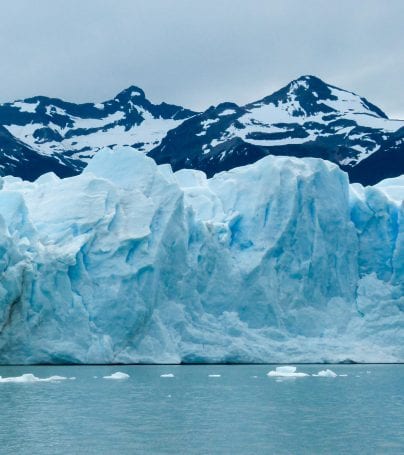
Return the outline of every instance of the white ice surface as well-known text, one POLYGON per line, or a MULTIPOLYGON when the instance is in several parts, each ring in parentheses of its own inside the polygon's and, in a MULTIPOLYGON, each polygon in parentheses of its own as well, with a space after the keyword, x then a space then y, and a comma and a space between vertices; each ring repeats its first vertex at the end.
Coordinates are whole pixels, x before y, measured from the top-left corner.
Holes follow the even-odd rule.
POLYGON ((62 362, 100 363, 247 362, 311 362, 352 360, 373 362, 404 361, 404 307, 403 294, 404 260, 403 203, 404 187, 402 179, 392 179, 371 187, 348 184, 347 176, 336 165, 320 160, 269 156, 251 165, 218 174, 209 180, 201 171, 185 170, 173 173, 168 165, 159 166, 139 152, 128 149, 102 150, 80 176, 61 180, 49 173, 32 183, 11 177, 1 178, 0 208, 0 363, 62 362))
POLYGON ((297 368, 293 366, 283 366, 279 367, 276 367, 276 369, 272 370, 267 373, 267 376, 272 377, 278 377, 291 378, 304 377, 309 376, 309 375, 303 372, 296 372, 297 368))
POLYGON ((47 382, 56 382, 68 379, 65 377, 56 375, 45 378, 41 378, 37 377, 30 373, 28 373, 20 376, 14 377, 4 377, 4 378, 0 376, 0 383, 24 383, 47 382))
POLYGON ((127 374, 122 372, 116 372, 110 375, 103 376, 104 379, 114 380, 118 380, 127 379, 131 376, 127 374))
POLYGON ((314 374, 311 376, 322 377, 331 377, 333 378, 338 376, 336 373, 329 369, 325 369, 327 370, 322 370, 317 373, 318 374, 314 374))

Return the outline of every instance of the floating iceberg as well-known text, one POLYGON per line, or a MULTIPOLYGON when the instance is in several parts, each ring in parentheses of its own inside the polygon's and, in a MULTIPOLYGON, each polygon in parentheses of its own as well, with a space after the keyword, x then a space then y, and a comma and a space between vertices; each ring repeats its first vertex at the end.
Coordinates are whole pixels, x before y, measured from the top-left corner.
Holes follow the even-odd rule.
POLYGON ((208 377, 214 378, 218 378, 222 376, 219 374, 209 374, 208 377))
POLYGON ((322 370, 317 373, 318 374, 314 374, 311 376, 322 377, 331 377, 333 378, 338 376, 336 373, 329 369, 325 369, 327 370, 322 370))
POLYGON ((293 378, 310 376, 308 374, 301 372, 296 372, 297 368, 293 366, 282 366, 280 367, 276 367, 276 369, 272 370, 267 373, 267 376, 272 377, 282 377, 289 378, 293 377, 293 378))
POLYGON ((127 379, 131 376, 127 374, 122 372, 116 372, 110 375, 104 376, 102 377, 105 379, 114 380, 118 380, 127 379))
POLYGON ((56 382, 68 379, 65 377, 56 375, 45 378, 39 378, 32 374, 31 373, 27 373, 20 376, 14 377, 6 377, 4 378, 0 376, 0 383, 23 383, 46 382, 56 382))
POLYGON ((174 376, 174 374, 170 373, 166 373, 168 374, 161 374, 160 377, 163 378, 173 378, 174 376))
POLYGON ((131 149, 104 150, 96 154, 82 174, 73 178, 59 179, 53 174, 42 175, 35 183, 12 177, 0 178, 0 363, 79 363, 282 362, 404 361, 404 207, 402 201, 404 182, 399 178, 370 187, 349 184, 347 177, 337 166, 323 160, 268 156, 251 165, 218 174, 208 180, 201 171, 183 170, 173 173, 168 165, 157 166, 153 160, 131 149))

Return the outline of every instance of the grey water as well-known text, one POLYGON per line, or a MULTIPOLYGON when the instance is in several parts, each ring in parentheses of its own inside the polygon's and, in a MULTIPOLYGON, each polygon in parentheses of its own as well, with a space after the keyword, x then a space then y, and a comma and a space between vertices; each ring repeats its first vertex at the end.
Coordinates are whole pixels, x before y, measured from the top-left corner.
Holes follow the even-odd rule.
MULTIPOLYGON (((291 379, 276 379, 265 374, 274 367, 266 365, 201 365, 197 366, 62 366, 0 367, 0 375, 4 378, 30 373, 40 378, 56 375, 76 378, 57 382, 40 382, 26 383, 0 382, 0 454, 6 454, 208 454, 404 454, 404 365, 338 365, 328 366, 340 376, 334 378, 322 377, 307 377, 291 379), (107 380, 102 377, 118 371, 130 374, 129 379, 107 380), (175 377, 160 377, 171 372, 175 377), (213 374, 221 377, 208 377, 213 374)), ((297 371, 315 373, 326 367, 319 365, 300 365, 297 371)))

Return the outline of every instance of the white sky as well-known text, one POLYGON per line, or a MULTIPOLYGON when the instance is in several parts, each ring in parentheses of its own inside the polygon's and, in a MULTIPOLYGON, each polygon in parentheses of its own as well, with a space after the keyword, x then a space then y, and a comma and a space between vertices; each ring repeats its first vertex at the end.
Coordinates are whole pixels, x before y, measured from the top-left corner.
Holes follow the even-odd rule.
POLYGON ((404 118, 404 94, 402 81, 404 72, 404 0, 184 0, 1 0, 0 53, 1 57, 0 86, 0 102, 42 94, 80 102, 89 101, 96 102, 111 98, 129 85, 139 85, 153 102, 165 101, 200 110, 223 101, 233 101, 241 104, 261 98, 303 74, 317 75, 326 81, 364 96, 391 116, 404 118))

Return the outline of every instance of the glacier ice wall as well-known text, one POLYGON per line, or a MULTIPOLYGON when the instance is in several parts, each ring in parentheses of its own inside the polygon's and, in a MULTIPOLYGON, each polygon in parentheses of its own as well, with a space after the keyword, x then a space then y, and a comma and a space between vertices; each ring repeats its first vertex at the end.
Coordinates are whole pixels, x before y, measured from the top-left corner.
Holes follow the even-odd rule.
POLYGON ((1 179, 0 205, 0 363, 264 362, 331 361, 404 361, 404 240, 403 177, 384 181, 374 187, 350 186, 346 175, 337 166, 322 160, 269 156, 254 164, 219 174, 209 179, 200 171, 184 170, 173 173, 168 165, 159 166, 139 152, 125 148, 113 151, 106 149, 96 155, 82 175, 61 180, 52 174, 46 174, 33 183, 10 177, 1 179))

